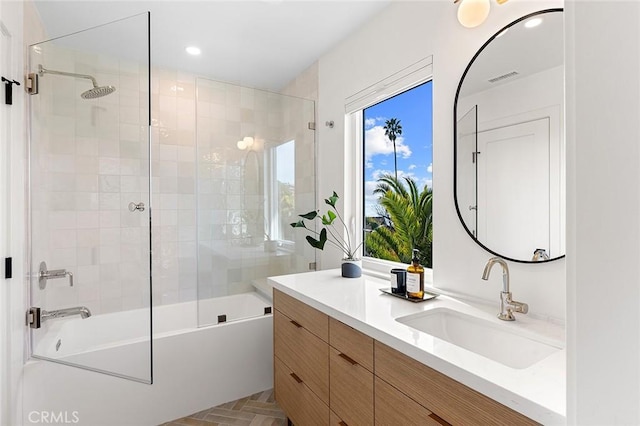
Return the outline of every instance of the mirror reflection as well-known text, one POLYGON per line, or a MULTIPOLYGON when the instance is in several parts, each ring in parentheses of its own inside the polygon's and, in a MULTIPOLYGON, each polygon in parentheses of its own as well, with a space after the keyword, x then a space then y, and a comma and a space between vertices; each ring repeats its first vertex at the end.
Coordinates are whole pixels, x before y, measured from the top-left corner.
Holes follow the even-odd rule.
POLYGON ((469 64, 459 84, 455 106, 455 199, 459 216, 469 235, 488 251, 511 260, 525 262, 553 260, 565 255, 565 182, 563 20, 561 8, 531 14, 516 21, 492 37, 479 51, 469 64))

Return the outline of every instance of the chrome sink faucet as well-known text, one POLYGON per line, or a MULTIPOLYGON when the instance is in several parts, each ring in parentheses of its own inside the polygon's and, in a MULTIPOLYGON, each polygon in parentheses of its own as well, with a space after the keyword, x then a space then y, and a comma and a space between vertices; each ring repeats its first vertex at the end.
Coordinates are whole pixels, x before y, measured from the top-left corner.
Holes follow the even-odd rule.
POLYGON ((507 263, 502 259, 498 257, 493 257, 486 263, 482 276, 482 280, 488 280, 493 265, 497 263, 502 266, 503 276, 503 288, 500 294, 500 311, 497 315, 499 319, 507 321, 513 321, 516 319, 512 312, 516 312, 526 314, 528 311, 528 305, 524 303, 518 302, 513 300, 510 290, 509 271, 507 263))

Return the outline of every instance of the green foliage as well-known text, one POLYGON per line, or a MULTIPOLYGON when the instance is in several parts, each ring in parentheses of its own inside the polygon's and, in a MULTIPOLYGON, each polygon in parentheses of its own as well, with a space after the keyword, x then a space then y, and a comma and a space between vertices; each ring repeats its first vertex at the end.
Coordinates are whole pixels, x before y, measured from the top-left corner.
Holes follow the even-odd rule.
MULTIPOLYGON (((286 226, 295 216, 295 188, 289 183, 278 181, 278 196, 279 200, 278 205, 279 212, 278 213, 278 220, 280 223, 280 227, 283 231, 283 237, 287 240, 294 240, 294 229, 287 229, 286 226)), ((268 234, 266 238, 269 238, 268 234)))
POLYGON ((334 191, 331 197, 325 199, 325 203, 331 207, 323 216, 317 211, 313 211, 299 215, 302 219, 289 225, 294 228, 304 228, 318 237, 317 239, 310 235, 306 236, 306 239, 313 248, 323 250, 326 243, 328 242, 341 250, 345 256, 345 259, 355 259, 357 251, 360 247, 360 244, 354 249, 351 242, 351 237, 349 231, 335 206, 340 197, 334 191), (322 224, 327 228, 323 228, 318 232, 306 226, 304 220, 312 221, 316 219, 320 219, 322 224), (346 239, 339 234, 343 231, 346 239), (337 224, 339 229, 336 229, 337 224))
POLYGON ((380 196, 379 203, 387 213, 391 224, 378 226, 366 236, 366 251, 369 256, 406 263, 411 263, 413 247, 419 250, 422 264, 426 267, 431 267, 432 249, 432 205, 433 195, 432 190, 425 186, 420 192, 415 182, 410 178, 404 178, 407 188, 398 179, 390 175, 384 175, 379 180, 374 193, 380 196))

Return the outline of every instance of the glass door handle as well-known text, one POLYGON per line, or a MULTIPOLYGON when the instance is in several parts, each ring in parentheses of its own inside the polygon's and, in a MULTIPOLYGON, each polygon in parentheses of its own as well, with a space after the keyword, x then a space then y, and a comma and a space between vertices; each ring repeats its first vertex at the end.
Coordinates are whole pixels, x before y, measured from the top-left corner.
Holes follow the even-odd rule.
POLYGON ((141 212, 145 210, 145 204, 142 202, 138 203, 130 202, 128 206, 128 208, 130 212, 141 211, 141 212))
POLYGON ((54 279, 63 278, 68 276, 69 280, 70 286, 73 286, 73 276, 72 272, 67 271, 64 269, 52 270, 48 270, 47 267, 46 262, 40 262, 38 277, 39 285, 40 289, 46 289, 47 279, 54 279))

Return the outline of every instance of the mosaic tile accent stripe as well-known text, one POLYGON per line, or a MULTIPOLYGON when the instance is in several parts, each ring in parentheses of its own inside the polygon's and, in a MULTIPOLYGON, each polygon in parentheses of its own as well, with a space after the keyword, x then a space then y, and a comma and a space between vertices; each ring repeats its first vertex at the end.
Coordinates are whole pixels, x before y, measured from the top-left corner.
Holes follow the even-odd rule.
POLYGON ((272 389, 266 391, 260 392, 238 400, 225 403, 215 407, 163 424, 162 426, 225 426, 229 425, 238 426, 286 426, 287 422, 285 414, 278 406, 274 399, 274 394, 272 389))

